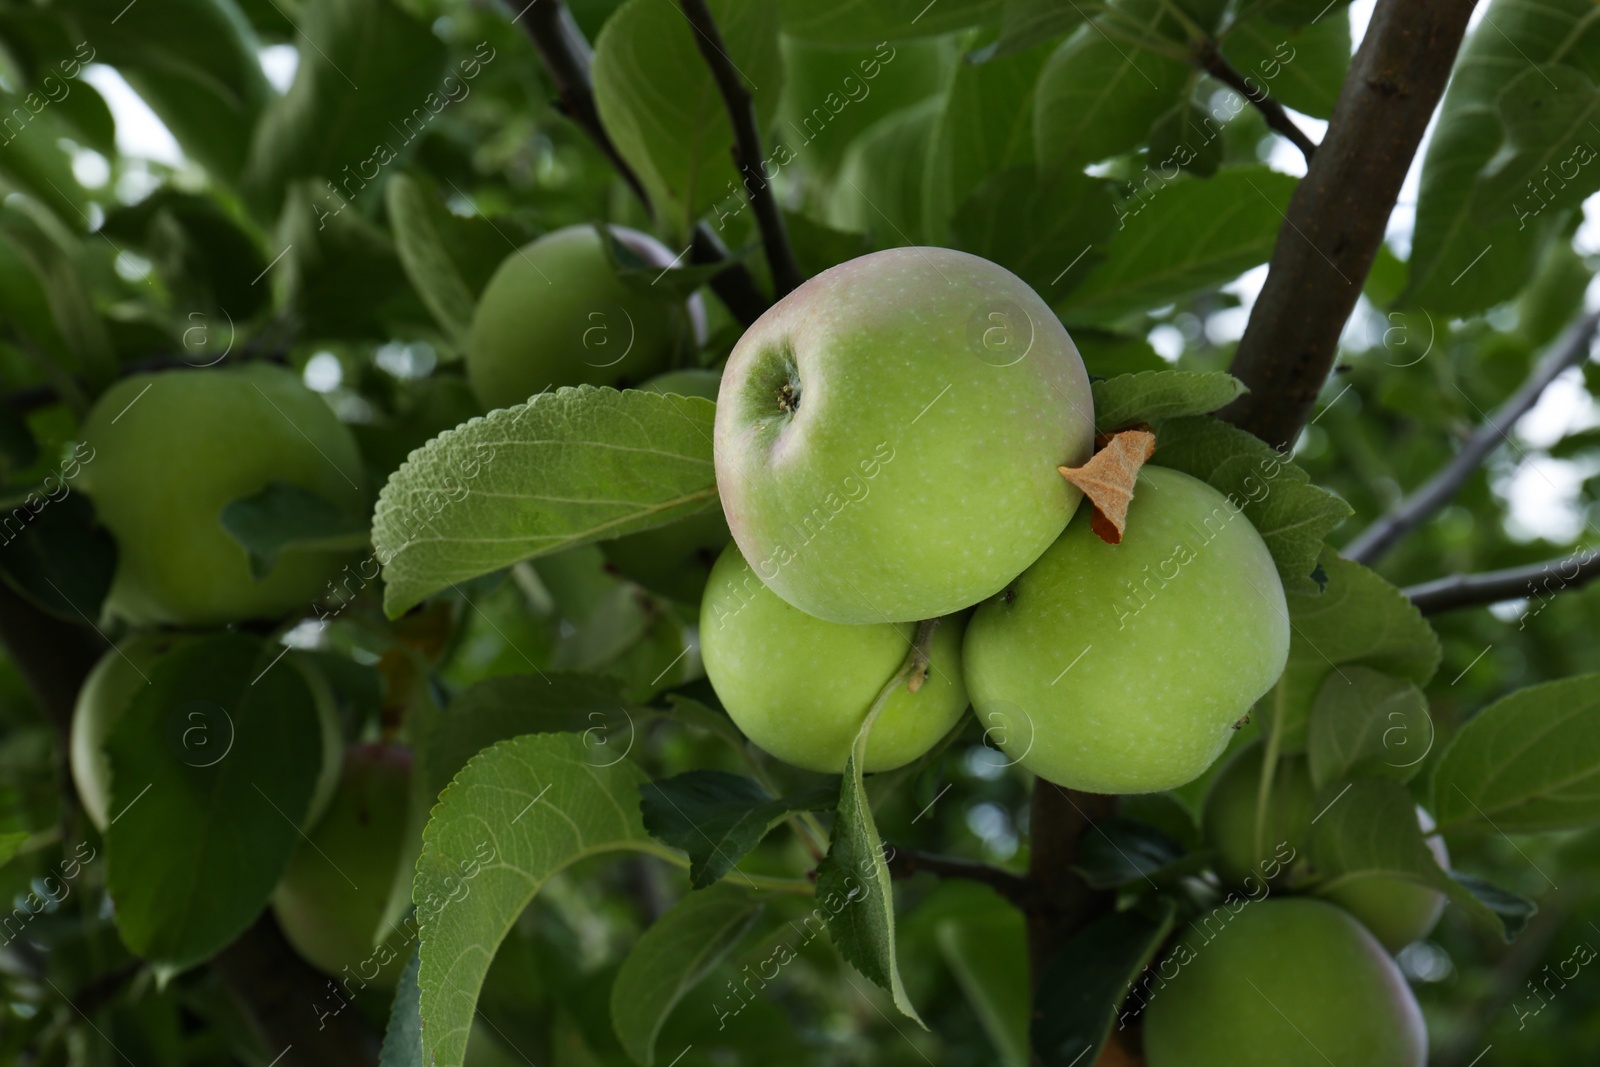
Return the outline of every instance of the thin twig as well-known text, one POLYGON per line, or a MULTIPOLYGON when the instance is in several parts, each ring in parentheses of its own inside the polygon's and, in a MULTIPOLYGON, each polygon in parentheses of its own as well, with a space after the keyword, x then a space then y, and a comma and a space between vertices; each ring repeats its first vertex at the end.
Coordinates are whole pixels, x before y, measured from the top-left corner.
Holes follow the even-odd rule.
POLYGON ((1600 313, 1586 315, 1575 322, 1541 359, 1525 382, 1481 425, 1475 429, 1459 452, 1441 469, 1350 542, 1343 550, 1343 555, 1358 562, 1370 563, 1445 505, 1480 466, 1485 458, 1504 442, 1513 425, 1536 404, 1543 393, 1561 373, 1588 358, 1594 336, 1600 327, 1600 313))
POLYGON ((564 3, 559 0, 538 0, 525 8, 517 20, 535 47, 557 93, 558 109, 585 133, 612 165, 648 211, 653 210, 642 182, 623 158, 600 121, 590 76, 592 49, 564 3))
POLYGON ((1403 591, 1425 615, 1463 608, 1481 606, 1523 598, 1537 598, 1543 601, 1547 595, 1581 587, 1600 578, 1600 548, 1583 548, 1565 557, 1531 565, 1475 574, 1459 574, 1408 587, 1403 591))
MULTIPOLYGON (((592 49, 561 0, 536 0, 516 19, 532 42, 556 90, 561 112, 577 125, 614 166, 635 195, 653 216, 654 209, 640 180, 624 160, 600 120, 590 77, 592 49)), ((728 263, 727 268, 709 279, 709 286, 743 324, 749 326, 770 305, 743 264, 730 257, 724 245, 703 222, 694 228, 690 256, 698 264, 728 263)))
POLYGON ((982 863, 937 855, 892 846, 887 864, 891 877, 898 879, 909 878, 922 871, 948 879, 959 879, 977 882, 987 885, 1022 910, 1027 911, 1038 905, 1039 889, 1027 877, 982 863))
POLYGON ((774 298, 781 298, 804 281, 788 239, 783 218, 770 185, 761 171, 763 156, 754 105, 743 78, 727 54, 725 43, 705 0, 679 0, 679 6, 695 34, 696 43, 722 95, 734 136, 732 155, 758 226, 774 283, 774 298))
POLYGON ((1264 87, 1252 83, 1227 61, 1214 40, 1207 38, 1196 44, 1193 55, 1195 65, 1239 93, 1260 112, 1269 127, 1285 137, 1298 148, 1309 166, 1313 158, 1317 145, 1294 121, 1280 104, 1269 96, 1264 87))

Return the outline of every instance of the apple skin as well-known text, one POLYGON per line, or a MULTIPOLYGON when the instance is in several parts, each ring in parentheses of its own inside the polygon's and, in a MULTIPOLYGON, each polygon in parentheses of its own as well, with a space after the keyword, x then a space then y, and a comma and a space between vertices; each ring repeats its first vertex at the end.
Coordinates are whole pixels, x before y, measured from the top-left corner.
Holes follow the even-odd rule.
POLYGON ((120 555, 107 609, 136 625, 213 625, 310 610, 349 552, 287 549, 262 581, 252 578, 246 551, 220 524, 220 513, 229 502, 256 494, 274 480, 305 489, 354 517, 368 514, 364 469, 354 438, 321 397, 283 367, 255 362, 244 366, 129 376, 107 390, 91 410, 82 431, 94 454, 80 475, 99 517, 115 538, 120 555))
MULTIPOLYGON (((619 574, 661 595, 688 605, 700 603, 711 568, 729 539, 729 530, 719 505, 677 523, 602 543, 600 549, 619 574)), ((646 391, 701 397, 715 401, 721 377, 718 371, 699 369, 682 369, 659 375, 639 387, 646 391)))
MULTIPOLYGON (((618 278, 593 225, 575 225, 548 233, 506 257, 482 291, 474 313, 465 360, 468 379, 477 398, 488 411, 520 404, 542 391, 568 385, 589 384, 618 387, 643 381, 668 368, 680 344, 703 332, 704 311, 696 296, 688 303, 638 292, 618 278)), ((611 227, 618 240, 650 264, 666 268, 675 255, 648 234, 622 227, 611 227)))
MULTIPOLYGON (((729 545, 713 567, 700 616, 701 654, 709 680, 733 721, 755 745, 786 763, 824 773, 841 773, 860 725, 880 690, 905 660, 916 628, 912 623, 839 624, 809 616, 782 600, 760 581, 733 544, 729 545)), ((968 705, 960 668, 961 620, 942 619, 930 644, 930 672, 916 694, 902 687, 889 698, 869 734, 863 768, 868 772, 894 769, 922 756, 953 727, 968 705)))
MULTIPOLYGON (((188 638, 170 633, 148 632, 129 637, 116 649, 106 652, 90 672, 78 694, 70 733, 69 762, 75 787, 88 817, 102 834, 108 829, 112 769, 104 747, 113 729, 146 683, 146 678, 164 656, 180 647, 188 638)), ((313 826, 327 807, 339 780, 342 743, 340 721, 332 691, 316 669, 292 654, 285 661, 298 671, 312 690, 319 723, 324 762, 302 828, 313 826)))
POLYGON ((1142 989, 1148 1005, 1143 1016, 1143 1046, 1148 1067, 1323 1067, 1332 1064, 1366 1067, 1424 1067, 1428 1038, 1419 1006, 1399 970, 1381 946, 1354 918, 1332 905, 1306 898, 1248 901, 1238 912, 1222 906, 1195 927, 1155 972, 1160 977, 1142 989))
POLYGON ((1212 487, 1178 471, 1148 465, 1140 472, 1121 545, 1106 544, 1090 529, 1090 508, 1084 508, 1055 543, 1001 595, 980 605, 967 629, 963 658, 967 684, 980 718, 1003 749, 1034 774, 1067 788, 1110 794, 1153 792, 1181 786, 1202 774, 1225 748, 1233 725, 1277 679, 1287 660, 1290 632, 1281 584, 1269 551, 1247 519, 1212 487))
MULTIPOLYGON (((1263 845, 1258 851, 1254 842, 1254 820, 1262 767, 1262 743, 1254 742, 1241 750, 1216 779, 1206 802, 1203 820, 1206 836, 1216 851, 1218 873, 1230 881, 1243 884, 1248 876, 1263 880, 1263 863, 1273 858, 1284 860, 1275 852, 1285 844, 1298 858, 1308 855, 1314 811, 1314 791, 1305 757, 1292 756, 1281 759, 1274 780, 1263 845)), ((1442 892, 1405 879, 1364 876, 1338 880, 1331 890, 1317 890, 1317 895, 1350 911, 1391 953, 1430 935, 1448 902, 1442 892)), ((1436 836, 1425 839, 1441 868, 1449 870, 1450 858, 1444 842, 1436 836)), ((1425 835, 1433 830, 1434 820, 1419 806, 1418 819, 1425 835)))
POLYGON ((307 838, 294 851, 271 901, 274 913, 288 941, 301 956, 327 974, 338 976, 344 972, 392 989, 408 959, 401 929, 385 930, 391 894, 408 852, 408 819, 412 758, 408 747, 381 744, 354 745, 345 752, 342 778, 326 812, 307 838), (381 942, 393 957, 379 965, 376 954, 381 942), (376 966, 377 978, 366 973, 376 966))
POLYGON ((770 308, 735 345, 722 379, 714 432, 717 485, 732 536, 763 581, 788 603, 823 620, 858 624, 913 621, 951 614, 996 593, 1058 537, 1082 497, 1056 470, 1086 460, 1092 451, 1092 403, 1086 373, 1071 339, 1047 305, 1021 280, 997 265, 962 252, 937 248, 896 248, 860 257, 816 275, 770 308))

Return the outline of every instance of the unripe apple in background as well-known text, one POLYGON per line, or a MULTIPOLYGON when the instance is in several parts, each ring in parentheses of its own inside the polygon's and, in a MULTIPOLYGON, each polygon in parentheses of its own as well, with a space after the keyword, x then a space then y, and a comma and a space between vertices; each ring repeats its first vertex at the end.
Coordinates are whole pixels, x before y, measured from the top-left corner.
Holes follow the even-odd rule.
MULTIPOLYGON (((161 633, 144 633, 133 636, 103 655, 86 679, 77 696, 71 730, 69 756, 74 785, 87 815, 98 830, 104 833, 109 825, 112 769, 104 746, 112 731, 143 688, 159 661, 187 641, 184 636, 161 633)), ((286 657, 286 664, 298 671, 313 693, 320 730, 319 741, 323 755, 322 768, 301 827, 312 827, 324 812, 338 783, 342 757, 341 725, 331 689, 313 666, 293 655, 286 657)))
MULTIPOLYGON (((1263 867, 1283 844, 1303 861, 1309 854, 1314 812, 1314 791, 1306 758, 1298 756, 1281 758, 1275 773, 1261 842, 1255 838, 1256 811, 1262 772, 1262 743, 1255 742, 1241 750, 1216 779, 1207 798, 1203 821, 1207 839, 1216 850, 1218 873, 1231 881, 1243 882, 1248 874, 1263 879, 1263 867)), ((1331 876, 1331 890, 1314 890, 1321 896, 1347 909, 1392 952, 1430 935, 1448 902, 1443 892, 1407 879, 1368 875, 1344 878, 1333 872, 1319 872, 1331 876)), ((1436 836, 1425 839, 1441 868, 1449 871, 1449 853, 1443 841, 1436 836)), ((1435 822, 1420 806, 1416 812, 1424 834, 1431 832, 1435 822)))
MULTIPOLYGON (((686 604, 699 604, 711 568, 730 538, 720 505, 678 523, 602 543, 600 548, 617 572, 654 592, 686 604)), ((642 390, 715 400, 722 375, 717 370, 681 369, 656 376, 641 386, 642 390)))
MULTIPOLYGON (((1343 907, 1361 921, 1385 947, 1394 952, 1429 936, 1437 925, 1448 901, 1442 892, 1405 879, 1366 876, 1334 881, 1329 889, 1319 891, 1319 895, 1343 907)), ((1438 835, 1424 837, 1441 870, 1450 871, 1450 858, 1445 843, 1438 835)), ((1418 820, 1424 835, 1431 834, 1436 824, 1427 811, 1417 807, 1418 820)))
POLYGON ((997 592, 1052 544, 1077 506, 1081 495, 1057 474, 1058 465, 1082 463, 1092 453, 1092 404, 1087 377, 1072 341, 1050 308, 1022 281, 999 266, 966 253, 940 248, 896 248, 857 258, 815 276, 769 309, 737 342, 724 373, 714 428, 717 485, 733 537, 760 578, 791 605, 819 618, 846 623, 904 622, 947 615, 997 592))
POLYGON ((1003 593, 980 606, 968 627, 963 656, 967 685, 980 718, 1004 751, 1040 777, 1069 788, 1098 793, 1142 793, 1174 788, 1198 777, 1222 752, 1238 719, 1275 683, 1287 660, 1290 632, 1283 591, 1272 557, 1248 519, 1213 487, 1178 471, 1148 465, 1140 472, 1121 544, 1106 544, 1091 530, 1089 509, 1083 509, 1057 541, 1003 593))
MULTIPOLYGON (((620 279, 593 225, 576 225, 550 232, 507 256, 485 287, 475 309, 465 361, 469 381, 480 402, 489 410, 520 404, 543 391, 569 385, 621 386, 640 383, 669 367, 680 345, 691 345, 704 330, 704 312, 697 295, 686 304, 663 289, 659 294, 637 289, 620 279)), ((619 241, 649 264, 666 269, 675 255, 649 235, 622 227, 610 228, 619 241)))
POLYGON ((1144 1003, 1143 1044, 1147 1067, 1420 1067, 1427 1059, 1427 1035, 1421 1011, 1401 972, 1377 941, 1352 917, 1332 905, 1305 898, 1245 902, 1240 910, 1220 906, 1197 922, 1163 962, 1138 983, 1125 1011, 1144 1003))
POLYGON ((1259 739, 1241 748, 1218 773, 1206 797, 1202 822, 1207 842, 1214 848, 1217 873, 1230 883, 1245 884, 1249 878, 1279 886, 1288 880, 1290 869, 1307 865, 1313 807, 1313 790, 1307 760, 1299 755, 1281 758, 1275 770, 1271 792, 1257 840, 1257 812, 1264 746, 1259 739))
POLYGON ((211 625, 310 610, 349 553, 288 547, 259 582, 252 576, 246 551, 221 524, 220 515, 229 502, 256 494, 274 480, 308 491, 354 518, 368 514, 364 468, 352 435, 323 400, 290 371, 272 364, 252 363, 243 366, 128 376, 107 390, 89 413, 82 432, 94 455, 82 468, 82 483, 119 548, 116 573, 107 609, 135 624, 211 625))
POLYGON ((273 911, 288 941, 302 957, 330 976, 343 973, 392 988, 410 954, 400 929, 386 929, 386 918, 397 879, 409 880, 408 814, 412 758, 410 750, 397 745, 367 744, 348 748, 339 785, 324 816, 292 855, 272 899, 273 911))
MULTIPOLYGON (((712 570, 700 616, 701 653, 709 680, 735 724, 761 749, 795 766, 832 774, 842 771, 857 732, 875 698, 907 657, 917 627, 910 623, 841 624, 812 617, 783 601, 760 581, 734 545, 729 545, 712 570)), ((938 625, 930 645, 930 670, 916 694, 902 686, 889 698, 869 733, 863 769, 868 772, 892 769, 920 757, 951 729, 968 705, 960 668, 961 619, 945 618, 938 625)))

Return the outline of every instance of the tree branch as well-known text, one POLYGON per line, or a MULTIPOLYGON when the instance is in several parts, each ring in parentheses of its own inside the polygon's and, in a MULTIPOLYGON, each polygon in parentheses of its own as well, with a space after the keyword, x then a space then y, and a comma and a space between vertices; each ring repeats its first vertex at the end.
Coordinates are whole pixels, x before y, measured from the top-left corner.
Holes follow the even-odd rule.
MULTIPOLYGON (((578 126, 614 166, 647 211, 653 214, 654 208, 640 180, 623 159, 600 121, 590 76, 592 50, 562 0, 536 0, 516 18, 532 42, 558 94, 559 110, 578 126)), ((727 261, 728 268, 709 279, 709 286, 743 324, 749 326, 770 305, 743 264, 731 259, 725 246, 703 222, 694 228, 690 258, 701 265, 727 261)))
POLYGON ((1223 410, 1224 417, 1280 449, 1289 447, 1308 417, 1336 356, 1338 338, 1361 291, 1405 175, 1449 77, 1473 5, 1458 0, 1379 0, 1360 48, 1354 56, 1324 138, 1292 198, 1278 237, 1266 280, 1229 370, 1252 390, 1223 410))
POLYGON ((1576 321, 1538 363, 1530 376, 1485 422, 1474 430, 1460 451, 1447 464, 1344 547, 1342 554, 1356 562, 1369 563, 1445 505, 1492 451, 1505 441, 1512 425, 1532 408, 1551 383, 1565 370, 1586 360, 1600 321, 1600 313, 1589 314, 1576 321))
POLYGON ((782 215, 769 184, 761 171, 762 154, 760 136, 753 102, 742 77, 727 54, 725 43, 705 0, 679 0, 679 6, 696 35, 696 43, 723 97, 734 136, 732 155, 758 226, 774 283, 774 298, 779 299, 805 281, 788 240, 782 215))
POLYGON ((271 1056, 283 1056, 282 1067, 309 1065, 316 1067, 376 1067, 379 1061, 380 1040, 354 1008, 324 1015, 317 1011, 317 1004, 327 998, 330 979, 302 960, 290 947, 269 909, 231 945, 212 959, 211 968, 241 1003, 271 1056))
POLYGON ((1526 566, 1476 574, 1458 574, 1405 588, 1404 593, 1426 615, 1462 608, 1486 605, 1522 598, 1541 599, 1541 611, 1544 594, 1551 595, 1569 589, 1576 589, 1600 578, 1600 548, 1583 548, 1566 557, 1526 566))
POLYGON ((1250 80, 1233 67, 1223 55, 1214 40, 1207 38, 1196 44, 1193 54, 1195 65, 1239 93, 1260 112, 1269 127, 1286 138, 1300 150, 1309 167, 1318 146, 1294 121, 1280 104, 1266 93, 1265 89, 1259 86, 1252 87, 1250 80))
POLYGON ((1029 941, 1030 967, 1036 984, 1046 964, 1089 917, 1109 909, 1115 898, 1112 892, 1092 889, 1072 866, 1080 840, 1095 824, 1117 813, 1117 797, 1069 791, 1041 778, 1035 782, 1030 818, 1030 864, 1028 878, 1040 896, 1039 904, 1029 915, 1029 941))
POLYGON ((924 872, 948 879, 959 879, 978 882, 989 886, 1025 913, 1037 907, 1039 900, 1038 888, 1028 878, 986 864, 931 854, 892 846, 892 854, 886 862, 892 878, 903 879, 924 872))

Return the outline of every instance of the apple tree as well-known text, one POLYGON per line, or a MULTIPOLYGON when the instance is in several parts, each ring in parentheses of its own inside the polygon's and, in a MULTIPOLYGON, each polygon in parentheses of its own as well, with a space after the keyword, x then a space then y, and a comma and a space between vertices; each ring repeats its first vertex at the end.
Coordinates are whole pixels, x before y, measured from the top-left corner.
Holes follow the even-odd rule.
POLYGON ((531 1065, 918 1064, 1422 1067, 1593 1062, 1600 1047, 1600 529, 1599 292, 1600 19, 1591 0, 534 0, 5 0, 0 17, 0 1064, 531 1065))

